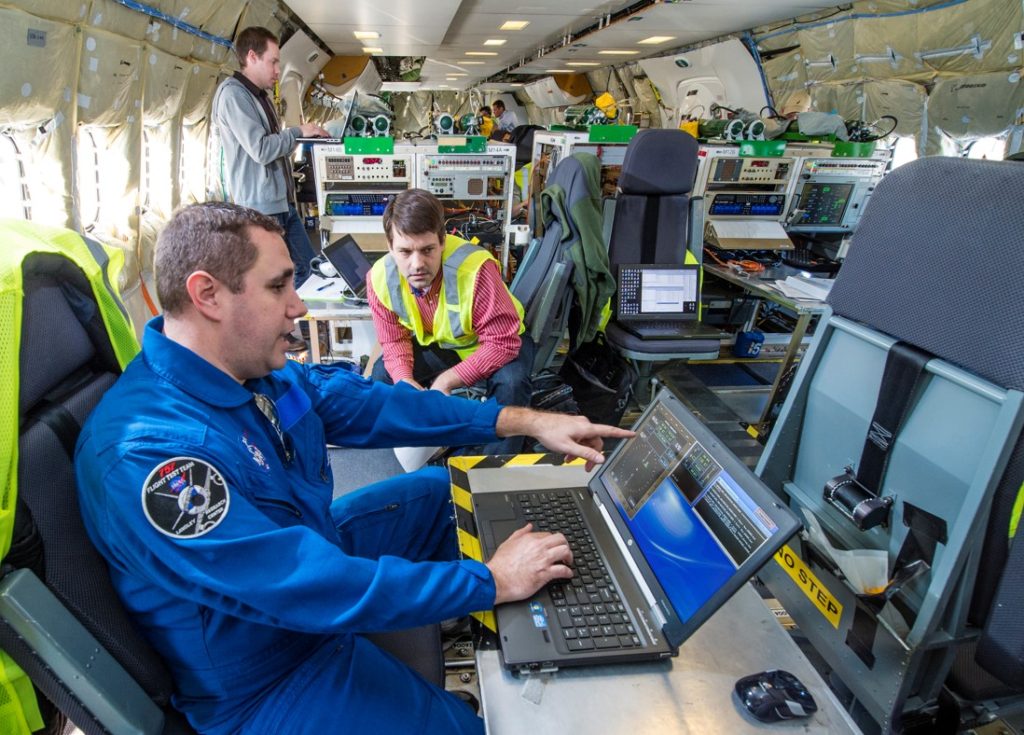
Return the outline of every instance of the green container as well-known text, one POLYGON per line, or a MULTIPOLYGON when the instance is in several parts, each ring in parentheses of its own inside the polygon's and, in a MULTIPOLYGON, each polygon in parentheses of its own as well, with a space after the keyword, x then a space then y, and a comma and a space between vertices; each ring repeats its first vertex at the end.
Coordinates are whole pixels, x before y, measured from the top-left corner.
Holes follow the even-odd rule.
POLYGON ((487 151, 487 139, 482 136, 467 136, 449 135, 438 137, 438 153, 482 153, 487 151), (441 141, 446 141, 443 145, 441 141))
POLYGON ((382 154, 389 155, 394 153, 394 139, 390 137, 344 137, 345 152, 348 154, 382 154))
POLYGON ((786 147, 786 141, 782 140, 769 140, 763 141, 755 140, 739 142, 739 156, 744 157, 779 157, 784 155, 786 147))
POLYGON ((833 148, 832 157, 868 158, 873 154, 876 146, 876 141, 860 142, 836 141, 833 148))
POLYGON ((637 133, 638 127, 634 125, 596 125, 590 127, 589 132, 588 141, 594 143, 628 143, 637 133))

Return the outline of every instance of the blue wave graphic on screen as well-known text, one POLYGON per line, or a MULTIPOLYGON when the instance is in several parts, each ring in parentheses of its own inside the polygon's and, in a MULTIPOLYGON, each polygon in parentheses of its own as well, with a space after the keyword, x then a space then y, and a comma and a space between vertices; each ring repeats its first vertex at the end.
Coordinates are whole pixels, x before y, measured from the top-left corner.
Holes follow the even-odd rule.
POLYGON ((673 483, 667 478, 648 499, 631 521, 627 520, 636 541, 683 622, 694 614, 732 575, 736 567, 716 542, 673 483))

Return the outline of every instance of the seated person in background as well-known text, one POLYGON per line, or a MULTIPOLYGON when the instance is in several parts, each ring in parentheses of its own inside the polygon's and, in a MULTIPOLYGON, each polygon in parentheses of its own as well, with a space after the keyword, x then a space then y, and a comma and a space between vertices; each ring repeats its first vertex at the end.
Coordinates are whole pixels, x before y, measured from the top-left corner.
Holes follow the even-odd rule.
MULTIPOLYGON (((535 350, 532 340, 524 334, 523 309, 502 281, 498 262, 484 249, 444 233, 444 207, 436 197, 422 189, 408 189, 390 200, 382 219, 390 252, 376 262, 367 276, 367 296, 382 353, 372 370, 373 379, 388 383, 405 382, 418 389, 430 388, 449 395, 454 389, 486 381, 486 394, 506 406, 528 406, 532 387, 530 378, 535 350)), ((486 453, 515 453, 522 443, 516 438, 485 448, 486 453)))
POLYGON ((511 132, 519 123, 515 112, 506 109, 504 102, 500 99, 497 99, 492 102, 492 109, 494 114, 496 130, 504 132, 511 132))
POLYGON ((485 105, 478 110, 479 126, 479 134, 489 139, 495 127, 495 123, 490 107, 485 105))
POLYGON ((169 666, 177 686, 173 701, 198 731, 209 734, 374 732, 483 733, 483 724, 462 701, 430 684, 361 634, 420 626, 528 596, 552 579, 571 577, 572 556, 564 536, 522 529, 513 534, 486 564, 458 559, 446 471, 436 467, 392 478, 332 500, 333 478, 325 443, 356 447, 488 441, 526 431, 553 449, 600 463, 602 437, 630 436, 632 432, 588 423, 587 419, 447 397, 438 392, 372 383, 340 367, 286 361, 286 335, 306 309, 293 286, 293 268, 280 226, 271 217, 231 204, 210 202, 179 210, 158 238, 155 267, 158 294, 166 314, 147 323, 142 350, 88 418, 77 445, 76 472, 82 516, 92 542, 109 563, 112 582, 135 621, 169 666))

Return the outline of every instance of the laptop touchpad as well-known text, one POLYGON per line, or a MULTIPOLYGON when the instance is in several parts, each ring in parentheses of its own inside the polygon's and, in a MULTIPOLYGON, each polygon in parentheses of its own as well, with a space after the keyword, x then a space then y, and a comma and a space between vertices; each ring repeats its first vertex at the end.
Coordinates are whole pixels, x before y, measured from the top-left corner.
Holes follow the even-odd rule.
POLYGON ((499 545, 505 540, 514 532, 525 525, 522 521, 516 520, 504 520, 502 521, 495 521, 490 524, 491 534, 496 548, 499 545))

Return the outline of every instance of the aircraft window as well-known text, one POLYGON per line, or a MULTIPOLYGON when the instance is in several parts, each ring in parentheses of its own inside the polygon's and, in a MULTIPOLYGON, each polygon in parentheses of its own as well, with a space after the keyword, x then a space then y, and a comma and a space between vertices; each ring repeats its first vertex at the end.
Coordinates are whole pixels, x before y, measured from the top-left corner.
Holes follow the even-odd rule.
POLYGON ((162 214, 171 215, 174 177, 173 161, 173 148, 171 144, 169 127, 166 123, 162 126, 144 126, 143 131, 144 167, 144 208, 162 214))
POLYGON ((79 198, 79 210, 83 229, 88 232, 94 229, 100 218, 101 194, 100 171, 100 149, 93 131, 84 126, 79 128, 77 151, 77 183, 79 198))
POLYGON ((918 157, 915 137, 911 136, 896 136, 893 154, 892 167, 894 169, 904 164, 917 159, 918 157))
POLYGON ((19 219, 31 219, 31 207, 23 156, 15 140, 9 133, 3 132, 0 136, 0 174, 0 209, 0 217, 5 217, 19 219), (15 175, 8 174, 13 171, 15 175))
POLYGON ((206 168, 208 173, 207 184, 207 189, 211 199, 224 201, 228 200, 224 170, 225 165, 223 151, 216 126, 212 125, 207 138, 207 158, 208 164, 206 168))
POLYGON ((1005 148, 1005 138, 1001 136, 993 136, 978 139, 966 144, 965 149, 967 158, 976 159, 1003 160, 1005 148))
POLYGON ((206 185, 207 167, 205 125, 200 124, 192 125, 185 124, 182 128, 180 144, 180 156, 179 179, 181 183, 181 204, 203 201, 207 200, 206 185))
POLYGON ((144 197, 143 206, 147 210, 150 206, 153 179, 151 173, 153 152, 148 128, 143 127, 143 185, 144 197))

